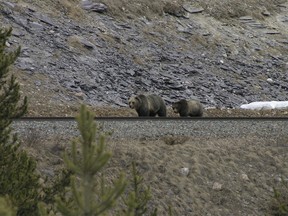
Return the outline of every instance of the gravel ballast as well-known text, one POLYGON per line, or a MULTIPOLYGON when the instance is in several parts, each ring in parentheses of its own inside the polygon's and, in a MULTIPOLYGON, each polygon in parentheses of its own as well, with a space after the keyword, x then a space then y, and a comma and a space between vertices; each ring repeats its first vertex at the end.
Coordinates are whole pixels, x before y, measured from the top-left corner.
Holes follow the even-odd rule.
MULTIPOLYGON (((155 138, 170 135, 180 135, 200 137, 207 136, 211 138, 216 137, 240 137, 254 135, 252 136, 269 137, 280 137, 287 136, 288 121, 285 119, 264 120, 254 119, 250 120, 244 119, 182 119, 150 119, 144 120, 130 119, 124 120, 111 119, 107 120, 97 120, 98 125, 106 132, 112 132, 111 138, 155 138)), ((17 120, 13 122, 13 127, 20 136, 32 131, 36 132, 40 135, 46 136, 55 135, 75 136, 79 135, 76 120, 57 120, 52 121, 44 120, 36 120, 32 121, 22 120, 17 120)))

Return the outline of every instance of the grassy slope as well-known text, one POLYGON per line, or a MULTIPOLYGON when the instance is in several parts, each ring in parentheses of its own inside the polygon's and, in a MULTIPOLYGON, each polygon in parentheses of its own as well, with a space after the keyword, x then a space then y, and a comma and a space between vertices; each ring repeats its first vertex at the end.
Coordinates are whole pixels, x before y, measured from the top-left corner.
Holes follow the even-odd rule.
MULTIPOLYGON (((222 137, 215 138, 203 137, 187 137, 177 136, 172 138, 164 137, 157 139, 143 139, 133 140, 125 139, 107 139, 108 149, 113 152, 113 156, 105 170, 105 176, 111 180, 118 176, 119 172, 123 171, 129 176, 131 162, 136 161, 138 169, 143 176, 145 185, 150 185, 153 197, 150 207, 159 207, 159 215, 167 215, 168 206, 171 205, 176 215, 262 215, 271 213, 271 209, 274 186, 279 186, 279 177, 288 175, 287 164, 288 166, 286 146, 288 137, 277 138, 271 137, 244 136, 240 138, 222 137), (189 175, 183 175, 180 170, 184 167, 189 169, 189 175)), ((64 165, 61 156, 64 149, 68 148, 69 138, 60 137, 48 138, 39 137, 35 134, 25 141, 25 148, 37 159, 39 169, 43 174, 55 171, 64 165)))

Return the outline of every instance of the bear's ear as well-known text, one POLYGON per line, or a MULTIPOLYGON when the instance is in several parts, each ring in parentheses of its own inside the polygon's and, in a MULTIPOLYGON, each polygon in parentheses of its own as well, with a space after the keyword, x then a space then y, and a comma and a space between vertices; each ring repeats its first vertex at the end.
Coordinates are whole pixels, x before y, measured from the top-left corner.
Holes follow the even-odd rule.
POLYGON ((141 100, 139 96, 136 96, 135 99, 136 101, 140 102, 141 100))
POLYGON ((173 104, 172 102, 172 108, 176 108, 179 107, 179 103, 178 102, 174 102, 173 104))
POLYGON ((187 104, 187 101, 185 99, 181 99, 178 103, 179 105, 183 105, 182 106, 187 104))

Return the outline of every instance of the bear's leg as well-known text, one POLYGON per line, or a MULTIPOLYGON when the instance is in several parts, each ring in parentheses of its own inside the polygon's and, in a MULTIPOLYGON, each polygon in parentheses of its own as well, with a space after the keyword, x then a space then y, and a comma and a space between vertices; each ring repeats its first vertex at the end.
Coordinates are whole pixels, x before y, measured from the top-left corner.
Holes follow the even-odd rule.
POLYGON ((149 116, 154 117, 155 117, 157 113, 153 112, 150 111, 150 112, 149 116))
POLYGON ((160 109, 157 114, 158 114, 159 117, 166 117, 167 113, 166 114, 166 109, 160 109))
POLYGON ((144 108, 137 110, 138 116, 140 117, 149 116, 149 110, 148 110, 144 108))

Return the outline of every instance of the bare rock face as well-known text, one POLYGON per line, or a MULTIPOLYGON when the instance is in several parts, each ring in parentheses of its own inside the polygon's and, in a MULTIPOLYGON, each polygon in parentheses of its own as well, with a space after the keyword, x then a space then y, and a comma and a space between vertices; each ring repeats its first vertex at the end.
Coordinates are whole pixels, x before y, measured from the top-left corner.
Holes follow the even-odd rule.
MULTIPOLYGON (((27 6, 19 9, 20 5, 6 1, 2 6, 0 15, 4 26, 13 26, 13 34, 8 42, 11 49, 21 44, 22 52, 16 63, 16 67, 32 79, 40 74, 51 80, 45 84, 41 84, 41 88, 54 89, 52 93, 56 95, 62 94, 67 102, 81 99, 87 103, 93 105, 127 106, 127 99, 134 94, 149 92, 157 93, 163 97, 168 105, 177 100, 184 98, 197 98, 207 107, 240 107, 241 104, 264 100, 288 100, 287 67, 288 58, 287 31, 274 28, 263 22, 251 17, 240 17, 237 21, 240 27, 232 27, 201 13, 203 10, 192 5, 168 5, 166 14, 161 18, 149 21, 143 17, 138 19, 121 21, 104 14, 86 12, 93 11, 102 13, 108 10, 107 6, 100 3, 93 3, 89 1, 82 1, 81 6, 93 22, 79 21, 74 20, 65 15, 56 18, 44 11, 27 6), (184 12, 190 13, 190 17, 183 17, 184 12), (63 88, 60 92, 59 87, 63 88)), ((287 15, 287 8, 283 8, 283 13, 279 14, 277 22, 288 28, 287 15)))

